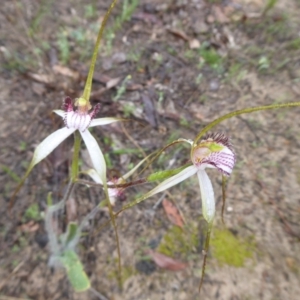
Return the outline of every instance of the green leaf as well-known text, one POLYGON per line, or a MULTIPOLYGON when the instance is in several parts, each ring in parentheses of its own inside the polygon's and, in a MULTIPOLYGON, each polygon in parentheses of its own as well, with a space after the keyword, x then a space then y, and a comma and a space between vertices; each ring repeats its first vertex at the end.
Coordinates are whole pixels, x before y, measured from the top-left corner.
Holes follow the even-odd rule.
POLYGON ((89 289, 91 285, 88 277, 85 272, 82 264, 77 255, 74 251, 70 250, 66 250, 59 259, 62 263, 66 270, 68 278, 72 286, 76 292, 81 292, 85 291, 89 289))
POLYGON ((179 168, 170 170, 162 171, 157 172, 152 174, 147 177, 147 181, 150 182, 159 180, 163 180, 168 178, 179 173, 181 171, 187 167, 191 165, 192 164, 187 164, 179 168))
POLYGON ((66 234, 65 244, 68 245, 68 243, 69 243, 76 238, 78 231, 78 227, 77 223, 73 222, 70 222, 68 225, 68 226, 66 234))

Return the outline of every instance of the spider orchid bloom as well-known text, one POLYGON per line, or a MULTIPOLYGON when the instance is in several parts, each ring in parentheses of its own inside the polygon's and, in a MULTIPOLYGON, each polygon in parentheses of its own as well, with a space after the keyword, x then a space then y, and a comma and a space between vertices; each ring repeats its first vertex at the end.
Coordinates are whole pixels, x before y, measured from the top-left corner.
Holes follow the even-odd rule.
MULTIPOLYGON (((192 149, 191 154, 191 160, 193 165, 187 167, 177 174, 167 179, 161 183, 151 191, 145 195, 147 198, 155 194, 163 191, 179 183, 197 173, 197 175, 199 182, 202 201, 202 209, 204 218, 208 223, 212 223, 215 213, 215 203, 213 187, 211 182, 205 170, 207 168, 217 168, 224 176, 229 176, 231 173, 235 163, 235 154, 228 138, 222 134, 208 134, 201 142, 192 149)), ((192 141, 184 140, 192 145, 192 141)))
POLYGON ((74 110, 72 98, 68 97, 64 100, 63 107, 64 110, 54 110, 55 113, 62 117, 66 126, 63 128, 59 129, 51 134, 40 143, 35 150, 32 161, 26 174, 28 175, 32 168, 51 153, 59 144, 77 130, 79 131, 90 155, 93 166, 96 171, 102 179, 103 181, 106 180, 106 166, 103 154, 97 142, 88 129, 88 128, 100 125, 104 125, 119 121, 117 118, 102 118, 94 119, 94 118, 101 108, 99 104, 96 105, 93 110, 89 113, 91 106, 88 101, 83 98, 76 99, 75 105, 78 109, 74 110))

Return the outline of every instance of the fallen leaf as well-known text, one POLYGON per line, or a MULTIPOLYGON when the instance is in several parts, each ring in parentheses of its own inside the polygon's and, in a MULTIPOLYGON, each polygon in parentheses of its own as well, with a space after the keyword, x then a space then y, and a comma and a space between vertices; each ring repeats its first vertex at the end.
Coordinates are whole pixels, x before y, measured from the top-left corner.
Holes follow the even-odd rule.
POLYGON ((31 72, 27 73, 29 77, 38 82, 39 82, 43 83, 48 84, 53 82, 53 78, 49 75, 43 74, 32 73, 31 72))
POLYGON ((71 197, 67 200, 66 205, 66 213, 68 222, 77 221, 77 205, 75 199, 72 197, 71 197))
POLYGON ((23 224, 20 226, 19 227, 20 230, 24 232, 34 232, 38 230, 39 228, 39 224, 35 222, 32 220, 27 223, 23 224))
POLYGON ((116 86, 117 86, 121 79, 121 77, 116 77, 118 78, 113 78, 106 82, 106 89, 110 89, 116 86))
POLYGON ((185 269, 187 266, 187 264, 160 253, 153 251, 155 250, 149 249, 147 252, 158 267, 160 267, 160 268, 172 271, 179 271, 185 269))
POLYGON ((71 69, 67 67, 63 66, 56 64, 58 65, 54 65, 52 68, 54 72, 54 73, 73 78, 77 80, 79 78, 79 74, 78 72, 71 69))
POLYGON ((184 224, 184 222, 181 216, 179 211, 175 205, 170 201, 166 199, 165 198, 162 202, 163 206, 164 209, 170 222, 182 228, 184 224))
POLYGON ((168 29, 169 32, 178 37, 186 41, 189 41, 190 39, 183 31, 175 29, 168 29))
POLYGON ((230 20, 225 14, 221 7, 219 6, 214 5, 212 8, 213 10, 216 21, 221 24, 228 23, 230 22, 230 20))

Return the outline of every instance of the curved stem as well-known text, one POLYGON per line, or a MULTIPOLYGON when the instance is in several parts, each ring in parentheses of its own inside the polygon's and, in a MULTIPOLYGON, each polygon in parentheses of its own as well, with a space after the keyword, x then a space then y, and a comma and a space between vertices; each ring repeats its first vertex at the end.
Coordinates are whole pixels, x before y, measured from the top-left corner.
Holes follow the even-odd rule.
POLYGON ((89 71, 84 90, 82 97, 89 103, 89 100, 91 92, 93 76, 96 62, 100 44, 100 41, 102 37, 105 26, 107 22, 109 16, 117 1, 118 0, 113 0, 113 1, 110 6, 105 15, 101 24, 100 30, 99 30, 96 42, 93 53, 89 71))
MULTIPOLYGON (((251 108, 247 108, 240 110, 235 111, 224 115, 218 118, 212 122, 210 123, 202 129, 195 139, 193 145, 195 146, 200 138, 211 129, 223 121, 232 117, 240 115, 254 112, 264 110, 280 108, 291 107, 295 107, 300 106, 300 102, 290 102, 292 103, 278 104, 264 106, 260 106, 251 108)), ((193 146, 192 148, 191 152, 193 150, 193 146)))

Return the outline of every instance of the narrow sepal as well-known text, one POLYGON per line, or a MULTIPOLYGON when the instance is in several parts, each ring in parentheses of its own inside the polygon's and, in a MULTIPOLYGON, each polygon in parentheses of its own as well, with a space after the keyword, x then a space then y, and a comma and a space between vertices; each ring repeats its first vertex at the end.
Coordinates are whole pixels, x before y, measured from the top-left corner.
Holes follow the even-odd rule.
POLYGON ((84 173, 90 176, 93 180, 94 181, 99 184, 103 184, 102 180, 97 172, 93 169, 90 169, 84 172, 84 173))
POLYGON ((197 168, 194 166, 189 166, 177 174, 167 179, 161 183, 145 195, 147 198, 152 196, 165 190, 181 182, 190 177, 196 173, 197 173, 197 168))
POLYGON ((46 157, 63 141, 75 131, 75 129, 71 128, 70 129, 65 127, 56 131, 51 134, 40 143, 36 148, 34 152, 33 158, 30 165, 32 167, 39 163, 42 160, 46 157))
POLYGON ((205 219, 209 224, 213 221, 215 214, 215 204, 214 193, 211 181, 208 176, 205 170, 198 170, 197 174, 199 182, 201 195, 202 205, 202 212, 205 219))
POLYGON ((149 155, 146 157, 141 161, 133 168, 128 172, 121 177, 126 180, 127 179, 134 174, 139 167, 146 161, 150 158, 151 155, 149 155))
POLYGON ((65 116, 65 112, 62 110, 54 110, 52 111, 61 117, 64 118, 65 116))
POLYGON ((108 118, 101 118, 93 119, 90 124, 89 127, 91 127, 105 125, 120 121, 122 120, 122 119, 110 117, 106 117, 108 118))
POLYGON ((96 140, 95 139, 88 130, 83 131, 85 132, 80 132, 81 134, 88 151, 92 161, 93 167, 99 175, 103 183, 107 182, 106 181, 106 165, 104 157, 102 152, 96 140))
POLYGON ((45 158, 64 140, 76 130, 65 128, 64 126, 64 128, 58 130, 53 133, 43 140, 36 148, 34 152, 33 158, 24 176, 18 185, 13 194, 10 200, 10 208, 14 205, 15 197, 18 193, 23 185, 25 181, 31 172, 35 165, 45 158))

